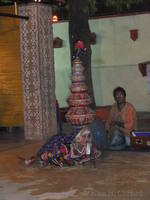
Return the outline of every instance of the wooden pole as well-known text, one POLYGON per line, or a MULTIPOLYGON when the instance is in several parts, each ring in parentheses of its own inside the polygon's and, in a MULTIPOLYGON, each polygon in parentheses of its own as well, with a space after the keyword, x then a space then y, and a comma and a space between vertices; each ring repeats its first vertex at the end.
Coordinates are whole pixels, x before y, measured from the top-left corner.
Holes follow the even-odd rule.
POLYGON ((15 0, 14 5, 15 15, 19 15, 18 14, 17 2, 15 0))

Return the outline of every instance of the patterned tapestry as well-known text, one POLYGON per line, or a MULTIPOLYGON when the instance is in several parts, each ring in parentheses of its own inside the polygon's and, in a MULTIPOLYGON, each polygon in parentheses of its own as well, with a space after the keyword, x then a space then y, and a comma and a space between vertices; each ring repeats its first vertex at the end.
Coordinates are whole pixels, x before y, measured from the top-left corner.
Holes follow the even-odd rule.
POLYGON ((37 3, 33 3, 29 4, 19 5, 19 14, 24 16, 28 16, 30 20, 20 20, 20 42, 21 58, 22 72, 23 88, 24 110, 24 118, 25 138, 34 140, 41 139, 46 139, 57 132, 56 111, 55 83, 54 68, 53 38, 51 18, 52 13, 51 8, 49 5, 37 3))

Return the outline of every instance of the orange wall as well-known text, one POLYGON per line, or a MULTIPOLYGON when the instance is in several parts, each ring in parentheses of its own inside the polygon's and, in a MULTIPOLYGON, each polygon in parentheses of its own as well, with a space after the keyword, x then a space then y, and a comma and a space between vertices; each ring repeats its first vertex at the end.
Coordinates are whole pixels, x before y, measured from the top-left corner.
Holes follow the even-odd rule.
MULTIPOLYGON (((19 126, 23 125, 23 111, 22 90, 21 69, 21 65, 19 47, 20 49, 19 38, 19 20, 14 18, 12 18, 0 17, 0 126, 19 126)), ((14 13, 14 8, 12 7, 0 7, 0 12, 10 13, 14 13)))

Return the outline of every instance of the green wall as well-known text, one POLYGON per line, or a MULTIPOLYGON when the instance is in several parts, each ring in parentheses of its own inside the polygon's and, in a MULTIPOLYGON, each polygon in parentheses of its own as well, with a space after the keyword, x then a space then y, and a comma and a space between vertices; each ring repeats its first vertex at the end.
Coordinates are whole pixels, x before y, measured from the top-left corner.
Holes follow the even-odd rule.
POLYGON ((53 24, 54 39, 56 37, 57 37, 61 38, 63 41, 63 47, 61 48, 55 48, 54 51, 54 58, 55 72, 56 90, 56 96, 58 100, 61 107, 65 107, 67 106, 66 101, 66 99, 69 94, 69 86, 71 82, 70 81, 71 66, 70 61, 69 41, 68 38, 69 38, 68 33, 68 24, 66 21, 65 23, 61 23, 53 24))
MULTIPOLYGON (((97 37, 97 41, 96 45, 92 45, 92 72, 93 80, 96 102, 97 106, 101 106, 108 105, 112 104, 114 100, 112 94, 113 89, 117 86, 122 86, 126 89, 127 93, 127 100, 133 103, 138 111, 150 111, 150 94, 147 93, 147 86, 146 77, 142 77, 141 73, 139 71, 138 67, 138 63, 148 61, 150 60, 149 48, 150 38, 150 30, 149 26, 150 22, 150 13, 136 15, 105 18, 93 19, 89 20, 91 31, 96 33, 97 37), (139 29, 138 39, 135 41, 131 40, 129 30, 135 29, 139 29)), ((54 52, 56 79, 56 95, 58 100, 61 107, 67 106, 66 99, 69 94, 70 94, 69 87, 71 83, 70 78, 71 66, 70 61, 68 29, 68 22, 62 22, 53 24, 53 29, 54 37, 60 37, 63 41, 63 48, 55 48, 54 52)))

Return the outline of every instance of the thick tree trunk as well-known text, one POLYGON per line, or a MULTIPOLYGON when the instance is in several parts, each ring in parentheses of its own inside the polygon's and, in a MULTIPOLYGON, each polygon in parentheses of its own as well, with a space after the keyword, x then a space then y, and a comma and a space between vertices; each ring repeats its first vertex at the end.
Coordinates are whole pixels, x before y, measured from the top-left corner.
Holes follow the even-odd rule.
POLYGON ((88 15, 85 10, 86 5, 88 4, 88 0, 69 0, 69 34, 70 44, 71 58, 71 62, 74 52, 74 43, 79 39, 83 41, 86 48, 87 49, 83 56, 81 58, 83 65, 85 69, 84 72, 86 79, 86 83, 88 87, 88 93, 92 100, 91 107, 94 108, 95 108, 95 101, 93 87, 92 81, 91 62, 91 57, 92 51, 91 53, 90 38, 90 30, 88 22, 88 15))

